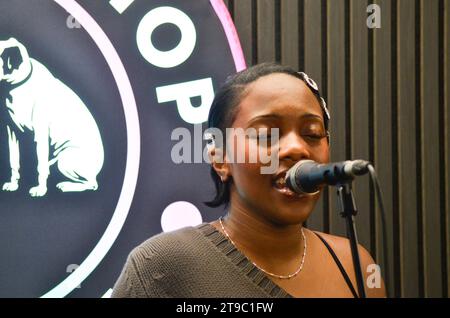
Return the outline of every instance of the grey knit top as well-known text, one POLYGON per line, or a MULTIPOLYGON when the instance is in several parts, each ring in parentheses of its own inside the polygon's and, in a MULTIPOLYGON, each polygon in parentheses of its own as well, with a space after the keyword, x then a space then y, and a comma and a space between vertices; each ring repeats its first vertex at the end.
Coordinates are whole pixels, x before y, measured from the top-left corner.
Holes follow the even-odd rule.
POLYGON ((159 234, 149 239, 133 250, 130 254, 120 276, 113 289, 112 297, 176 297, 187 298, 206 297, 229 298, 233 297, 242 298, 292 297, 273 282, 261 271, 252 264, 225 236, 209 223, 204 223, 195 227, 188 227, 171 232, 159 234))

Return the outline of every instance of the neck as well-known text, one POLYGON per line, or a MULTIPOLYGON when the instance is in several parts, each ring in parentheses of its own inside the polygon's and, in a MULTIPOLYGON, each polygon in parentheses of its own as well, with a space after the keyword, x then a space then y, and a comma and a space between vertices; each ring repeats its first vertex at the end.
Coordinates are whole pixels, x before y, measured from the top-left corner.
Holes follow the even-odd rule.
POLYGON ((232 204, 228 214, 224 221, 224 226, 228 234, 237 245, 241 249, 251 254, 255 254, 263 258, 288 258, 297 257, 303 249, 303 240, 301 234, 302 225, 298 224, 292 225, 279 225, 266 218, 260 213, 254 212, 241 206, 242 205, 232 204))

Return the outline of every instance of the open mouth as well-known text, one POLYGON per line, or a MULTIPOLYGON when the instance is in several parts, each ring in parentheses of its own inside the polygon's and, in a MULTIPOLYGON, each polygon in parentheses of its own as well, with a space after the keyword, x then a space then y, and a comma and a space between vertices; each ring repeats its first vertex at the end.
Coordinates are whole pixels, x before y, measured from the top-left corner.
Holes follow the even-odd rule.
POLYGON ((285 179, 286 172, 277 175, 273 182, 273 185, 276 191, 286 196, 291 197, 301 198, 307 196, 304 194, 299 194, 294 192, 288 188, 285 179))

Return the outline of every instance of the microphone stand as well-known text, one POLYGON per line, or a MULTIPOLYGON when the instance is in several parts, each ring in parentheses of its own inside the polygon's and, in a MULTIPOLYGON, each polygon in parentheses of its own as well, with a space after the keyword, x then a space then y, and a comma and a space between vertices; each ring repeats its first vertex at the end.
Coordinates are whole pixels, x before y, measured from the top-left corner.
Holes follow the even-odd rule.
POLYGON ((357 213, 357 211, 352 190, 350 183, 338 184, 337 192, 339 199, 341 210, 340 214, 346 221, 347 236, 350 242, 354 269, 357 283, 358 293, 360 298, 366 298, 364 286, 364 281, 361 269, 361 264, 358 249, 358 240, 355 225, 354 217, 357 213))

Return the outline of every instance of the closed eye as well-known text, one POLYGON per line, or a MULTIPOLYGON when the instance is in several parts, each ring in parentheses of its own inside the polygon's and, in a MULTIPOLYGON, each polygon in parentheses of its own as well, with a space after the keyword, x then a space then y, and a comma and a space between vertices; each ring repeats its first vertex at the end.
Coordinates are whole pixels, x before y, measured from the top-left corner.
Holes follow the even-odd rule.
POLYGON ((321 134, 303 134, 302 137, 309 141, 316 142, 321 140, 326 137, 327 137, 327 135, 321 134))

